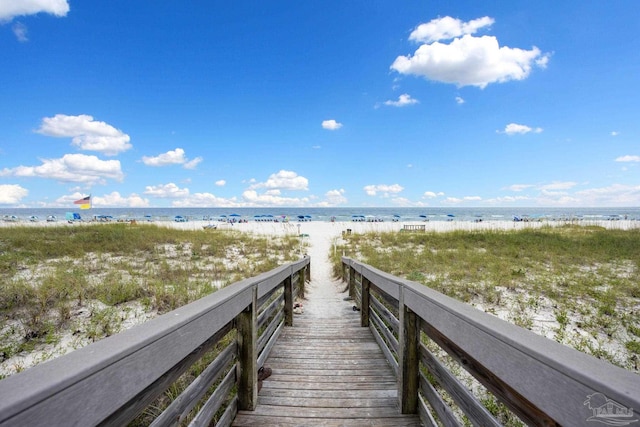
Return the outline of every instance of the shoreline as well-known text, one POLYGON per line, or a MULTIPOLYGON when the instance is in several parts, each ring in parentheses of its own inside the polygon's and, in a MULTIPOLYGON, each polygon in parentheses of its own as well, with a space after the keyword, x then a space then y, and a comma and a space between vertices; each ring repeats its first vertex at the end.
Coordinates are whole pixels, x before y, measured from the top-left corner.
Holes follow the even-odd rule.
POLYGON ((7 227, 72 227, 108 224, 120 224, 129 226, 142 225, 152 225, 183 230, 213 232, 232 230, 262 235, 297 235, 339 237, 344 233, 364 234, 368 233, 399 232, 406 226, 424 226, 424 232, 483 231, 513 231, 546 227, 561 227, 565 225, 595 226, 613 230, 631 230, 640 228, 640 221, 634 220, 583 220, 568 221, 513 221, 499 220, 477 221, 380 221, 376 222, 348 221, 300 221, 277 222, 270 221, 227 222, 203 220, 193 220, 185 222, 165 221, 135 222, 124 222, 110 221, 106 222, 94 221, 76 221, 70 223, 66 221, 50 222, 0 222, 0 229, 7 227))

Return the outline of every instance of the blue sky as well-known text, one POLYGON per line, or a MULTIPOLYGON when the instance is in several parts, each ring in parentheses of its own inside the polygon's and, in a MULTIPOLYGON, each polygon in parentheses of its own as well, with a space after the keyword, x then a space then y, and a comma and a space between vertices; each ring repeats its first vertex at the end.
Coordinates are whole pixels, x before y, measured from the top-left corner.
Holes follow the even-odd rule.
POLYGON ((368 207, 456 207, 491 206, 597 207, 640 206, 640 40, 637 36, 640 8, 637 1, 389 1, 381 0, 269 1, 152 1, 0 0, 0 207, 64 207, 91 193, 94 207, 368 207))

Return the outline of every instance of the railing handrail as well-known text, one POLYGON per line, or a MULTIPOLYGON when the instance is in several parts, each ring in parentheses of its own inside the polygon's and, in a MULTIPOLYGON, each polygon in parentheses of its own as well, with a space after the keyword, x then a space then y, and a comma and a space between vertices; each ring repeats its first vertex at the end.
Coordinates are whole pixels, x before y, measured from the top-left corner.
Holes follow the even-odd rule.
POLYGON ((9 377, 0 382, 0 426, 9 425, 97 425, 141 393, 224 328, 257 299, 267 295, 284 281, 310 264, 310 259, 306 257, 257 276, 234 283, 198 300, 130 329, 9 377))
MULTIPOLYGON (((591 394, 600 393, 611 401, 630 409, 640 410, 640 376, 490 315, 420 284, 399 278, 347 257, 343 257, 341 262, 377 289, 392 298, 419 318, 423 324, 423 330, 501 400, 528 422, 546 424, 534 418, 545 416, 561 425, 583 425, 590 411, 585 404, 591 394)), ((369 309, 365 305, 365 286, 362 286, 363 313, 369 309)), ((407 357, 398 357, 400 364, 407 357)))

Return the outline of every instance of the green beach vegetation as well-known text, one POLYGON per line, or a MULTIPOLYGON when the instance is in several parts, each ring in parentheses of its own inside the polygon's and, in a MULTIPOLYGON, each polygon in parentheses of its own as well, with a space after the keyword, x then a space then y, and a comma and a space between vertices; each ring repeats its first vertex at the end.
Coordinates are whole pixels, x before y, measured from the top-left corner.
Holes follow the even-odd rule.
POLYGON ((301 243, 297 236, 259 236, 230 230, 182 230, 147 224, 96 224, 47 227, 5 227, 0 230, 0 358, 2 377, 113 334, 195 300, 236 281, 268 271, 284 263, 300 258, 301 243), (36 353, 28 363, 11 361, 13 356, 36 353))
POLYGON ((570 225, 514 231, 390 232, 347 235, 338 243, 332 259, 335 274, 340 272, 340 255, 352 257, 391 274, 417 282, 520 326, 634 372, 640 372, 640 230, 607 230, 599 227, 570 225))

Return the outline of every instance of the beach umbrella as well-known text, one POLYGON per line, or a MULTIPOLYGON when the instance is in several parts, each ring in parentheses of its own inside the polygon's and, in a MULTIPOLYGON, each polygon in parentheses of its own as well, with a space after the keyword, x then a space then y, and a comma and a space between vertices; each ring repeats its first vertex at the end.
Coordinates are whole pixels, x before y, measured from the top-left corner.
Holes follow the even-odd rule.
POLYGON ((233 213, 228 216, 232 217, 238 217, 242 216, 239 214, 233 213))
POLYGON ((427 215, 422 214, 418 216, 421 218, 427 218, 427 215))

